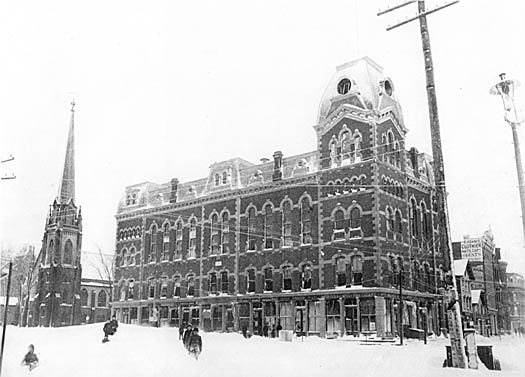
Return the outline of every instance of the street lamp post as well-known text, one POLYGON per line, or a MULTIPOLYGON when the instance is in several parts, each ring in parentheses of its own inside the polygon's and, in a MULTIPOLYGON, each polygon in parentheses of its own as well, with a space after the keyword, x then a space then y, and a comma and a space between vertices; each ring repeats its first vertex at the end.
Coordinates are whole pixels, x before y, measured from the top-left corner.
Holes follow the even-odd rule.
POLYGON ((501 98, 505 113, 505 120, 510 126, 512 131, 515 156, 518 180, 518 185, 521 205, 523 233, 525 241, 525 187, 523 173, 521 154, 518 135, 517 128, 523 121, 519 118, 515 103, 515 88, 519 86, 519 81, 510 79, 507 79, 505 73, 503 73, 499 75, 500 77, 500 81, 490 89, 489 93, 493 95, 499 95, 501 98))

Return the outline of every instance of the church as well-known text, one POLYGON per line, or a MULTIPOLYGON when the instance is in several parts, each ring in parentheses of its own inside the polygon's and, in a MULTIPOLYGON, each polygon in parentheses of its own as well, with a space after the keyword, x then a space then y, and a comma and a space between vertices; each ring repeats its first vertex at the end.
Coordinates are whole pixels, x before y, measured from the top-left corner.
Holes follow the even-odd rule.
MULTIPOLYGON (((142 325, 178 326, 189 322, 207 331, 246 331, 262 336, 276 326, 304 335, 331 337, 374 333, 380 336, 395 336, 401 326, 438 332, 445 325, 443 295, 449 262, 437 247, 436 203, 431 157, 405 145, 407 131, 393 81, 373 59, 365 57, 337 67, 321 99, 314 131, 317 137, 316 149, 288 157, 279 150, 257 164, 237 157, 212 164, 203 179, 181 183, 176 177, 166 183, 148 182, 127 186, 118 207, 116 236, 115 276, 112 309, 121 322, 142 325), (402 312, 399 306, 399 283, 402 287, 402 312)), ((57 206, 71 206, 72 221, 79 221, 75 206, 62 200, 57 206)))
POLYGON ((64 166, 57 196, 51 205, 47 215, 41 249, 36 260, 33 282, 25 282, 33 287, 30 295, 22 301, 24 317, 22 324, 32 326, 56 327, 103 321, 109 318, 110 286, 109 277, 99 276, 84 276, 82 266, 82 218, 81 209, 75 204, 75 160, 74 137, 74 102, 72 101, 71 114, 64 166))

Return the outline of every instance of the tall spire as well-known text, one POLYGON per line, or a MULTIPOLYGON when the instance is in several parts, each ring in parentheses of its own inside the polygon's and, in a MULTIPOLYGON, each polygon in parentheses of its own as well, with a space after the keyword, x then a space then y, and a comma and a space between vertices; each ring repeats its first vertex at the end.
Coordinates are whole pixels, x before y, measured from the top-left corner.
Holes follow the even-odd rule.
POLYGON ((74 148, 74 109, 75 103, 73 99, 71 103, 71 117, 68 137, 65 160, 63 172, 58 194, 59 203, 65 204, 75 199, 75 171, 74 148))

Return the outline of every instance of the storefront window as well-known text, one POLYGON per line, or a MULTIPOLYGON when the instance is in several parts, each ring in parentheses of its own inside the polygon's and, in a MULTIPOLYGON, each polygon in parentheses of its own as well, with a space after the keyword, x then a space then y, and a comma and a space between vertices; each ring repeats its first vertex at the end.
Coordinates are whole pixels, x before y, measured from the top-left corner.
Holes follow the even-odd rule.
POLYGON ((313 301, 308 303, 308 309, 309 331, 311 333, 320 333, 321 327, 321 303, 318 301, 313 301))
POLYGON ((328 333, 340 333, 341 327, 340 305, 338 300, 327 300, 326 303, 327 330, 328 333))
POLYGON ((361 331, 376 331, 375 305, 375 298, 365 298, 360 300, 360 307, 361 327, 361 331))
POLYGON ((294 330, 292 304, 291 302, 284 302, 280 303, 280 323, 282 327, 283 330, 294 330))

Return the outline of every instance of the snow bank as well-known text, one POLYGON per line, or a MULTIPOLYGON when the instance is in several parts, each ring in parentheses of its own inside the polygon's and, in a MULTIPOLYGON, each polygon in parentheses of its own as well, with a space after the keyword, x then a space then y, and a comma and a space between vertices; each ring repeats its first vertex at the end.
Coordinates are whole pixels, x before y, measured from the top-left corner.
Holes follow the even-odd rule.
POLYGON ((203 353, 198 361, 190 358, 178 338, 178 330, 174 328, 148 328, 121 324, 117 333, 109 343, 102 344, 102 324, 57 329, 8 327, 3 370, 3 376, 54 376, 119 377, 174 376, 182 373, 183 377, 222 375, 230 377, 243 376, 287 377, 296 376, 393 376, 525 376, 525 338, 516 339, 509 337, 484 339, 483 343, 493 344, 494 355, 500 359, 504 372, 481 370, 460 370, 442 367, 447 339, 430 340, 425 347, 422 342, 409 340, 404 347, 388 344, 364 344, 348 339, 326 340, 313 337, 307 338, 294 338, 293 342, 282 342, 277 339, 254 337, 246 339, 237 334, 201 333, 203 340, 203 353), (19 365, 29 343, 34 344, 41 363, 39 367, 31 372, 19 365))

